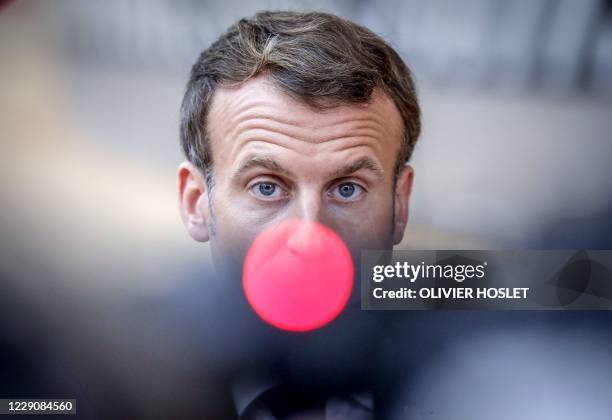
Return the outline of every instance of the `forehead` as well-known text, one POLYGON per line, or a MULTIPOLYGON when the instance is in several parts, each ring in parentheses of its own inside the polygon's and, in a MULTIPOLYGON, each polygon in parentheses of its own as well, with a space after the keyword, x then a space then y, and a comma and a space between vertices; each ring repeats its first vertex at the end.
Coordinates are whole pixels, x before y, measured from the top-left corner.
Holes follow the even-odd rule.
POLYGON ((322 110, 314 108, 289 96, 277 87, 263 74, 235 88, 219 87, 215 92, 208 116, 208 130, 214 157, 218 153, 235 155, 251 141, 273 141, 290 144, 292 148, 308 153, 329 148, 333 144, 333 148, 344 147, 355 147, 359 142, 375 150, 382 159, 384 155, 397 156, 402 139, 403 126, 400 114, 392 100, 380 90, 375 90, 369 102, 361 104, 348 104, 322 110))

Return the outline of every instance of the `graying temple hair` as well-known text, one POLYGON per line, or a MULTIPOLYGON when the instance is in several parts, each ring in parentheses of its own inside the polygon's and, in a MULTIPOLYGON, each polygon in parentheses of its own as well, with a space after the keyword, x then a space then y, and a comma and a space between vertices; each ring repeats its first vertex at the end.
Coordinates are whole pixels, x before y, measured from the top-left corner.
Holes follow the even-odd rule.
POLYGON ((317 109, 323 109, 345 104, 368 102, 375 88, 380 88, 392 98, 400 113, 404 124, 404 136, 396 163, 395 176, 409 159, 420 132, 420 111, 412 78, 409 70, 397 53, 382 39, 366 28, 331 14, 316 12, 261 12, 248 19, 243 19, 234 24, 207 49, 203 51, 192 68, 181 108, 180 140, 186 157, 204 173, 208 184, 212 187, 212 161, 206 119, 215 89, 219 86, 237 86, 265 71, 276 86, 289 95, 317 109))

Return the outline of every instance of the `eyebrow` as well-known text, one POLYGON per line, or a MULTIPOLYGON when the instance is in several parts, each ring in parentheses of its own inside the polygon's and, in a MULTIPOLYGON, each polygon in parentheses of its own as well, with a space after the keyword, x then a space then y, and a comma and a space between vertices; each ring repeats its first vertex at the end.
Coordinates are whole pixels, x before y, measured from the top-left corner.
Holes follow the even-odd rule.
POLYGON ((242 175, 249 170, 253 168, 262 168, 289 176, 292 175, 290 171, 282 166, 282 165, 272 158, 268 156, 253 156, 240 165, 240 166, 235 172, 233 176, 234 178, 238 177, 242 175))
MULTIPOLYGON (((270 156, 253 156, 242 163, 238 169, 234 173, 233 177, 236 178, 242 175, 249 170, 255 168, 262 168, 288 176, 293 174, 270 156)), ((335 171, 331 174, 331 178, 338 178, 345 177, 358 171, 364 169, 371 171, 376 177, 382 179, 384 176, 384 172, 380 165, 372 159, 368 157, 364 157, 354 161, 335 171)))
POLYGON ((332 173, 332 178, 338 178, 347 176, 356 172, 362 169, 366 169, 372 172, 378 178, 382 179, 384 176, 384 172, 380 165, 372 159, 368 157, 363 157, 352 162, 336 171, 332 173))

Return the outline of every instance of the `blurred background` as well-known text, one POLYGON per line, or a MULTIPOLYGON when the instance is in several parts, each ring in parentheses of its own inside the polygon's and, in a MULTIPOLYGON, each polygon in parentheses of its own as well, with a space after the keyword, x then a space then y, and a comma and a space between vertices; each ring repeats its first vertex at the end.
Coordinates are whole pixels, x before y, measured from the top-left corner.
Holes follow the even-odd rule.
MULTIPOLYGON (((3 289, 0 330, 5 348, 3 365, 13 380, 2 384, 11 395, 32 386, 28 373, 58 389, 78 386, 78 376, 48 374, 42 357, 26 358, 31 349, 55 355, 58 366, 98 377, 101 388, 132 396, 146 384, 151 394, 202 392, 176 368, 199 357, 194 349, 170 346, 172 334, 180 335, 177 325, 165 326, 163 338, 148 320, 159 317, 156 306, 193 289, 194 274, 210 271, 206 246, 194 243, 182 228, 177 208, 175 169, 182 159, 178 139, 179 106, 190 67, 200 52, 234 21, 262 9, 326 10, 363 24, 384 37, 400 53, 414 73, 423 110, 423 131, 411 163, 417 170, 408 231, 400 249, 493 249, 612 248, 612 1, 597 0, 447 0, 225 1, 113 0, 102 1, 0 1, 0 197, 0 284, 3 289), (155 363, 168 381, 152 385, 149 376, 139 375, 155 363), (76 334, 83 339, 70 343, 53 337, 72 337, 76 334), (89 355, 99 352, 113 357, 93 360, 89 355), (141 380, 122 381, 125 375, 141 380)), ((563 325, 574 325, 580 315, 594 332, 580 344, 595 349, 610 342, 598 326, 612 317, 601 314, 567 315, 563 325)), ((572 334, 565 332, 536 348, 563 346, 572 334)), ((553 315, 540 315, 544 330, 549 334, 553 315)), ((483 348, 499 349, 495 335, 483 348)), ((531 348, 522 353, 523 361, 540 351, 531 348)), ((140 409, 146 414, 148 397, 142 396, 140 409)), ((611 388, 611 381, 600 378, 598 384, 611 388)))

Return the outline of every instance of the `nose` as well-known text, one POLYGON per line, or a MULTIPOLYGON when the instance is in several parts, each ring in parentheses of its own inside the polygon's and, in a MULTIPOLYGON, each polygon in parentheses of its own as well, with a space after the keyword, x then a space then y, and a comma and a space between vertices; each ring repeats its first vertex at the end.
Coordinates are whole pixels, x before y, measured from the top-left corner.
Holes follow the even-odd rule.
POLYGON ((300 223, 298 228, 291 234, 287 240, 287 246, 293 252, 299 254, 308 253, 312 254, 313 250, 321 249, 316 242, 320 240, 320 235, 317 235, 317 223, 324 224, 323 217, 323 206, 321 194, 316 190, 303 190, 294 202, 294 206, 291 212, 291 218, 303 221, 306 223, 300 223))
POLYGON ((311 189, 303 190, 294 202, 291 217, 297 219, 305 220, 306 221, 323 223, 323 206, 321 193, 313 188, 311 189))

